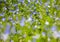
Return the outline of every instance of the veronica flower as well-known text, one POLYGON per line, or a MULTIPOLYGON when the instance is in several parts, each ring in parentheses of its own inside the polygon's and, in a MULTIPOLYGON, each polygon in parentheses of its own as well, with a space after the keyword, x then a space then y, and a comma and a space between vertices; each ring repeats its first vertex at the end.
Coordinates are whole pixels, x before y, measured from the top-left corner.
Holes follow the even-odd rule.
POLYGON ((3 12, 2 14, 1 12, 0 16, 4 16, 3 12))
POLYGON ((45 32, 42 32, 42 36, 45 36, 45 32))
POLYGON ((5 21, 5 18, 2 18, 2 21, 5 21))
POLYGON ((21 22, 20 20, 20 25, 22 26, 26 25, 24 24, 25 18, 23 16, 21 22))
POLYGON ((36 0, 36 4, 37 3, 40 1, 36 0))
POLYGON ((10 32, 10 24, 7 24, 5 32, 5 34, 9 34, 10 32))
POLYGON ((18 1, 24 3, 24 0, 20 0, 18 1))
POLYGON ((56 26, 52 26, 51 30, 54 31, 56 31, 56 26))

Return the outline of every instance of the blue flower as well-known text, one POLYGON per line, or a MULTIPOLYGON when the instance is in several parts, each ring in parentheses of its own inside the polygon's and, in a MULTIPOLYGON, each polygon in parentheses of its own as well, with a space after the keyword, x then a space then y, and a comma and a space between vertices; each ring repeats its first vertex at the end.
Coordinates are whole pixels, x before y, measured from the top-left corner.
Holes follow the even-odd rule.
POLYGON ((22 26, 26 25, 24 23, 25 19, 24 16, 20 22, 20 25, 22 26))
POLYGON ((5 32, 5 34, 9 34, 10 32, 10 24, 7 24, 5 32))

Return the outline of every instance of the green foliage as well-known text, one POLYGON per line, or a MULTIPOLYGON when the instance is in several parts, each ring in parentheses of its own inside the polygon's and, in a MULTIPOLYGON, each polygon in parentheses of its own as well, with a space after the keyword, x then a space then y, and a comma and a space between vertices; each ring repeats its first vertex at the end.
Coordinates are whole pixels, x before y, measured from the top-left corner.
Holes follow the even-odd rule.
POLYGON ((5 34, 6 28, 8 27, 6 27, 8 23, 10 26, 10 32, 9 34, 8 32, 9 36, 5 41, 4 40, 3 38, 2 40, 3 36, 0 40, 0 42, 9 42, 12 40, 15 42, 31 42, 29 41, 34 42, 56 42, 60 41, 59 39, 60 35, 59 37, 53 37, 55 36, 54 33, 56 31, 60 33, 60 0, 48 0, 50 1, 46 0, 37 0, 39 1, 33 0, 35 1, 31 0, 30 1, 29 3, 28 0, 20 1, 22 0, 5 0, 7 1, 2 0, 1 2, 0 0, 0 26, 1 24, 0 29, 0 34, 3 33, 1 34, 5 34), (55 31, 51 30, 53 26, 56 26, 57 29, 55 31), (14 28, 15 28, 15 32, 14 29, 13 30, 12 32, 12 28, 14 28), (4 17, 5 19, 6 20, 3 19, 4 17))

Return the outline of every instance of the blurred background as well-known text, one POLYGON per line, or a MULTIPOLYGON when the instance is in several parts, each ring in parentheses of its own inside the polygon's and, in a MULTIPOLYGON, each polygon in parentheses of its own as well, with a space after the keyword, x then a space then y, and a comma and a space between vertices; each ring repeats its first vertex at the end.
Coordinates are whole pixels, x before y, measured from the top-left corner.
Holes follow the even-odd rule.
POLYGON ((60 0, 0 0, 0 42, 60 42, 60 0))

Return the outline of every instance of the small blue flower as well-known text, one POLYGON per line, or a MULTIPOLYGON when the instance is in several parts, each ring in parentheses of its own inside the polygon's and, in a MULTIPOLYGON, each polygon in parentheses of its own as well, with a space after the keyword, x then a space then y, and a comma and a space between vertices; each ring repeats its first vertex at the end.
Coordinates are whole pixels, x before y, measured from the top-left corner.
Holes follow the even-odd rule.
POLYGON ((2 18, 2 21, 5 21, 5 18, 2 18))
POLYGON ((22 26, 26 25, 24 23, 25 19, 24 16, 20 22, 20 25, 22 26))
POLYGON ((56 26, 52 26, 51 30, 54 31, 56 30, 56 26))
POLYGON ((7 24, 5 32, 5 34, 9 34, 10 32, 10 26, 11 25, 7 24))

